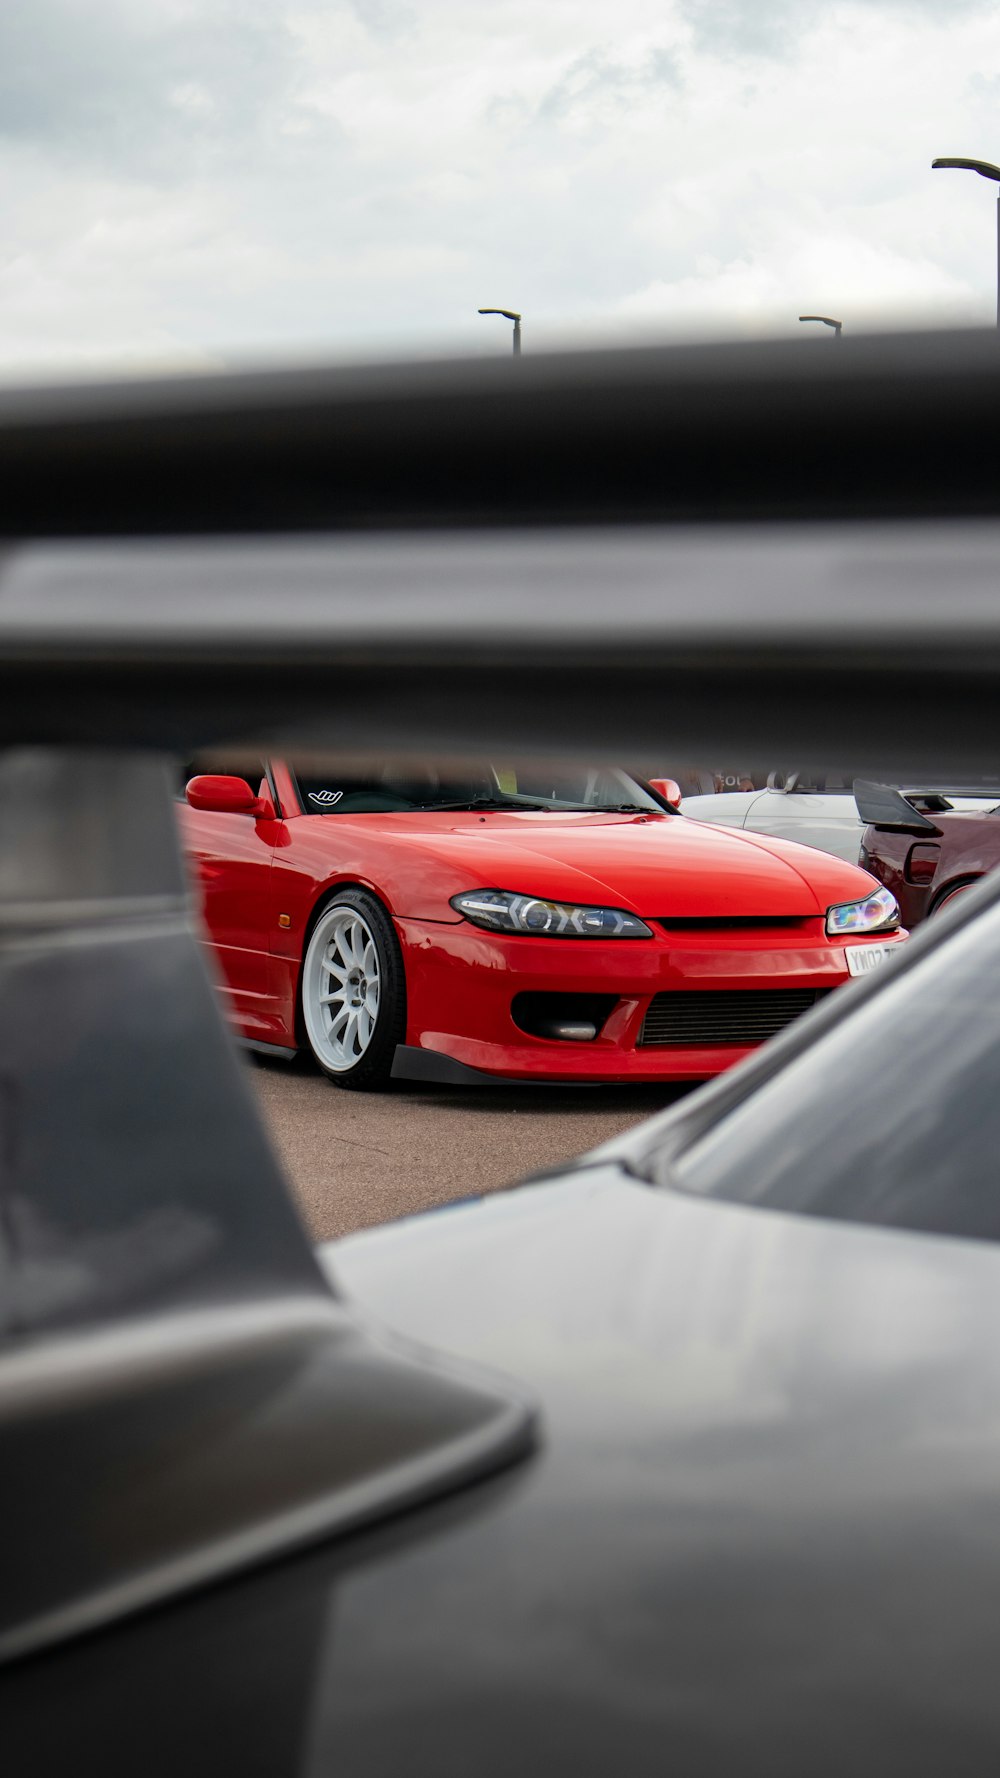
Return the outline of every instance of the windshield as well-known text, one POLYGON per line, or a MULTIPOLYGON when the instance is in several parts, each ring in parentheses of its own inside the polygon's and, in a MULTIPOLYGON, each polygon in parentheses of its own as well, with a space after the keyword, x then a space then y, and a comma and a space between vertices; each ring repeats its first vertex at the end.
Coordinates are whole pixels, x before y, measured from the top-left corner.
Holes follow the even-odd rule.
POLYGON ((410 757, 403 759, 370 759, 361 766, 332 764, 325 772, 298 770, 297 776, 300 804, 306 814, 330 815, 479 808, 514 810, 664 812, 663 806, 631 776, 619 768, 603 766, 485 762, 446 762, 410 757))
POLYGON ((695 1193, 777 1210, 1000 1241, 1000 1025, 996 1013, 1000 958, 1000 903, 966 921, 916 967, 885 978, 866 1004, 835 1024, 692 1142, 690 1148, 652 1168, 655 1178, 695 1193))

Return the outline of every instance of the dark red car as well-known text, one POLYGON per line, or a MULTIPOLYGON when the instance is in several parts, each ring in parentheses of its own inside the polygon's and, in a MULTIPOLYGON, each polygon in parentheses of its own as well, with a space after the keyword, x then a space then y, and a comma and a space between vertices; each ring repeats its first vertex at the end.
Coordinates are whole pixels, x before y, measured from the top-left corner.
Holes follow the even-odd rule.
POLYGON ((956 786, 950 790, 908 791, 857 779, 854 789, 859 812, 866 822, 859 862, 895 896, 907 929, 954 902, 988 872, 1000 867, 1000 785, 956 786), (982 797, 981 808, 956 810, 949 797, 982 797))

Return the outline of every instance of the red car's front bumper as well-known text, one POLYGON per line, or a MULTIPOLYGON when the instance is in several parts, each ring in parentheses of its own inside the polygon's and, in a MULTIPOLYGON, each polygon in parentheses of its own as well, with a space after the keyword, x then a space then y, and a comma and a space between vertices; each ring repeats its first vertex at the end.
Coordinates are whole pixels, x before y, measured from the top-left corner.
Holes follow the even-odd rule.
MULTIPOLYGON (((697 1044, 642 1042, 645 1015, 655 994, 691 991, 828 990, 848 980, 844 944, 828 940, 821 917, 790 928, 670 933, 657 926, 650 940, 578 940, 492 934, 470 925, 397 920, 405 960, 408 999, 407 1046, 487 1074, 520 1079, 627 1082, 704 1079, 725 1070, 758 1046, 735 1035, 732 1041, 697 1044), (596 1038, 586 1041, 545 1038, 520 1029, 511 1010, 515 997, 524 993, 614 996, 614 1004, 596 1038)), ((879 935, 878 942, 903 942, 905 933, 879 935)))

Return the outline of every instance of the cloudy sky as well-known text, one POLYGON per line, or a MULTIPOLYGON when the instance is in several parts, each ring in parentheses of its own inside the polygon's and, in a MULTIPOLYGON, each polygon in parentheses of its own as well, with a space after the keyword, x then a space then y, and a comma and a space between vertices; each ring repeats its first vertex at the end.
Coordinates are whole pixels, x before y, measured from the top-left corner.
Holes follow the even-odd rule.
POLYGON ((508 324, 475 314, 488 303, 523 309, 526 347, 798 332, 799 312, 841 315, 849 328, 992 321, 996 302, 995 187, 967 173, 930 172, 934 155, 965 154, 1000 161, 1000 9, 995 0, 294 0, 290 0, 4 0, 0 10, 0 377, 222 366, 280 358, 509 351, 508 324))

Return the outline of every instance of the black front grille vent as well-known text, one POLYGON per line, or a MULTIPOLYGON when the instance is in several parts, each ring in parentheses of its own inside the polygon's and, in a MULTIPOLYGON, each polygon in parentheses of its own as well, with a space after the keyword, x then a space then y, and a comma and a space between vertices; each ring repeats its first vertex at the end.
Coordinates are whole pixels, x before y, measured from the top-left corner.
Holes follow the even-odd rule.
POLYGON ((723 916, 660 917, 658 922, 666 931, 692 932, 753 931, 775 929, 802 929, 813 923, 810 916, 765 916, 721 915, 723 916))
POLYGON ((776 1034, 830 991, 821 989, 749 990, 682 990, 657 994, 647 1009, 639 1039, 639 1046, 670 1045, 701 1048, 729 1044, 746 1046, 759 1043, 776 1034))

